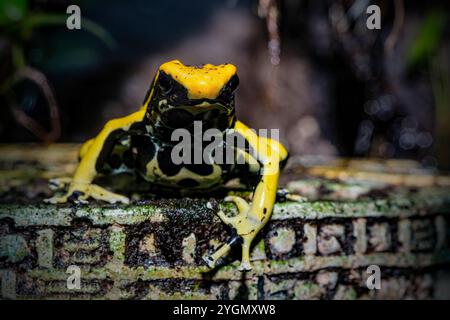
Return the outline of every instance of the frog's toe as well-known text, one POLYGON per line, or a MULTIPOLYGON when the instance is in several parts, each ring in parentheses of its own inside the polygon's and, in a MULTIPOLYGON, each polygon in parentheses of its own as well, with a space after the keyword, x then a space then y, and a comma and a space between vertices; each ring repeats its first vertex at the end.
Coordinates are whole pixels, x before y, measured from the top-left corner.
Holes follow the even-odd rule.
POLYGON ((115 203, 129 204, 130 203, 130 199, 124 196, 119 196, 121 197, 110 201, 109 202, 114 204, 115 203))
POLYGON ((89 196, 90 195, 80 191, 76 191, 72 193, 73 194, 69 197, 69 201, 74 203, 77 204, 85 204, 89 203, 88 200, 89 196))
POLYGON ((290 194, 288 189, 278 189, 276 193, 276 201, 279 202, 285 202, 290 194))
POLYGON ((297 194, 288 194, 287 196, 286 194, 286 199, 290 201, 297 202, 304 202, 308 201, 308 198, 297 194))
POLYGON ((107 190, 99 186, 95 185, 91 185, 90 188, 90 196, 95 199, 105 201, 114 204, 114 203, 118 203, 129 204, 130 202, 129 198, 125 196, 120 195, 107 190))
POLYGON ((49 179, 48 185, 51 190, 56 190, 61 189, 70 184, 72 180, 72 178, 68 177, 63 177, 61 178, 49 179))
POLYGON ((249 263, 251 262, 244 261, 246 262, 242 261, 239 267, 239 271, 250 271, 252 268, 251 264, 249 263))
POLYGON ((114 196, 109 196, 108 199, 105 199, 103 200, 113 204, 116 203, 128 204, 130 203, 130 199, 127 197, 117 194, 112 193, 113 195, 114 196))
POLYGON ((207 255, 202 258, 205 263, 209 268, 213 269, 215 266, 216 262, 213 257, 209 256, 211 255, 207 255))
POLYGON ((218 217, 226 224, 229 225, 233 225, 235 219, 233 218, 235 217, 229 217, 221 210, 220 209, 217 213, 218 217))
POLYGON ((82 191, 75 190, 75 191, 70 192, 70 194, 67 198, 67 201, 74 203, 80 203, 80 200, 81 202, 83 198, 86 199, 87 197, 86 193, 82 191))
POLYGON ((86 193, 81 191, 76 190, 74 191, 70 191, 64 195, 62 196, 55 196, 51 198, 47 199, 44 199, 44 202, 49 203, 55 204, 62 203, 70 202, 73 203, 80 203, 86 200, 86 193))
POLYGON ((250 207, 250 206, 247 201, 240 197, 236 196, 228 196, 223 199, 227 202, 233 202, 237 207, 240 214, 245 214, 249 211, 250 207))
POLYGON ((44 199, 45 204, 46 203, 53 204, 66 203, 68 201, 68 197, 67 195, 65 196, 59 196, 61 197, 55 196, 50 198, 44 199))

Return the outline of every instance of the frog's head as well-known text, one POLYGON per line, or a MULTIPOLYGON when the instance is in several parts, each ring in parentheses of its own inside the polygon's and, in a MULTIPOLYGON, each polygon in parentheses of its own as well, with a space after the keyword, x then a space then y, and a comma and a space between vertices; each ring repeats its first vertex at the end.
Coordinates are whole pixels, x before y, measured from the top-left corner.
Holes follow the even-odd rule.
POLYGON ((230 64, 214 65, 208 64, 200 66, 184 66, 178 59, 161 65, 158 71, 145 103, 147 107, 147 117, 154 124, 158 123, 159 129, 192 128, 194 121, 202 121, 203 129, 214 128, 221 130, 231 127, 235 120, 234 93, 239 83, 236 67, 230 64))

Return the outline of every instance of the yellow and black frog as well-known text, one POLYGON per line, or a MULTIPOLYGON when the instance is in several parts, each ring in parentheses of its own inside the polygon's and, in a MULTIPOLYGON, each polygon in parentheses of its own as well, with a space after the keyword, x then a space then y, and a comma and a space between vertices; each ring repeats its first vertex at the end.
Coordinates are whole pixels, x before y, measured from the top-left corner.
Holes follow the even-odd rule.
POLYGON ((234 202, 239 213, 231 218, 219 210, 218 215, 222 221, 234 229, 235 235, 212 255, 205 258, 206 263, 212 268, 220 258, 226 255, 234 243, 241 243, 242 251, 241 270, 250 270, 249 252, 252 241, 270 218, 276 197, 279 174, 288 157, 286 149, 276 140, 260 136, 236 119, 234 99, 239 82, 236 67, 232 64, 192 66, 183 65, 180 61, 175 60, 162 64, 159 68, 142 106, 138 111, 122 118, 110 120, 96 137, 85 142, 80 149, 80 161, 73 178, 59 182, 69 184, 68 190, 63 196, 46 199, 49 203, 85 202, 90 198, 115 203, 130 203, 128 198, 105 189, 92 183, 98 173, 113 173, 131 171, 140 175, 152 185, 185 190, 207 191, 224 184, 233 178, 242 178, 255 177, 256 183, 251 204, 242 198, 235 196, 228 196, 224 200, 234 202), (195 133, 195 124, 200 124, 202 129, 211 132, 209 141, 215 140, 214 149, 195 133), (180 149, 180 130, 193 136, 191 148, 186 148, 186 142, 180 149), (239 139, 227 139, 232 135, 241 139, 242 144, 236 145, 229 141, 239 141, 239 139), (197 157, 194 161, 178 161, 180 153, 182 159, 187 160, 197 157), (226 155, 231 155, 232 162, 226 155))

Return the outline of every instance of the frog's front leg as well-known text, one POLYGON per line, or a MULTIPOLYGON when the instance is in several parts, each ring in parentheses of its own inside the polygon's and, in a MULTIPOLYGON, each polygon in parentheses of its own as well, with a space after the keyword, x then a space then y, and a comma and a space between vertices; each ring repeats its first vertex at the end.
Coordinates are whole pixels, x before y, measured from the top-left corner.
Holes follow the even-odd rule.
POLYGON ((97 174, 97 165, 101 156, 109 153, 112 149, 119 133, 123 133, 129 130, 130 126, 134 123, 142 120, 145 114, 145 108, 123 118, 110 120, 96 137, 90 140, 83 145, 80 151, 80 162, 70 183, 67 193, 61 197, 56 196, 46 200, 46 202, 53 203, 63 203, 69 201, 73 201, 86 202, 89 197, 113 203, 117 202, 128 203, 129 199, 126 197, 109 191, 99 186, 91 183, 97 174))
MULTIPOLYGON (((262 165, 261 177, 255 189, 251 206, 244 199, 237 197, 227 197, 225 201, 233 201, 237 206, 239 213, 233 217, 228 217, 222 212, 217 213, 222 221, 232 227, 236 232, 242 244, 242 257, 240 270, 251 270, 250 257, 250 251, 251 245, 255 237, 270 219, 275 201, 276 197, 280 167, 280 162, 286 159, 288 155, 284 147, 276 141, 262 137, 258 137, 255 133, 238 121, 234 129, 245 138, 255 150, 255 157, 262 165)), ((217 261, 230 251, 231 245, 237 242, 233 236, 230 241, 223 245, 212 255, 205 260, 210 267, 214 267, 217 261)), ((250 155, 247 160, 251 159, 250 155)))

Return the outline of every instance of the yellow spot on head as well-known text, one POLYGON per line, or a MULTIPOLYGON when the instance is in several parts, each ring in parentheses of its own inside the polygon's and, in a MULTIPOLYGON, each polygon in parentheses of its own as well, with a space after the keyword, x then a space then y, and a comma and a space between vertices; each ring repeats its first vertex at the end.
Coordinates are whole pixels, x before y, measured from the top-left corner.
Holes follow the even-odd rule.
POLYGON ((175 80, 185 87, 188 91, 188 99, 212 99, 216 98, 225 84, 235 75, 237 70, 235 66, 231 64, 224 64, 218 65, 206 64, 202 66, 186 66, 177 60, 164 63, 160 66, 159 70, 164 72, 169 75, 175 80))

